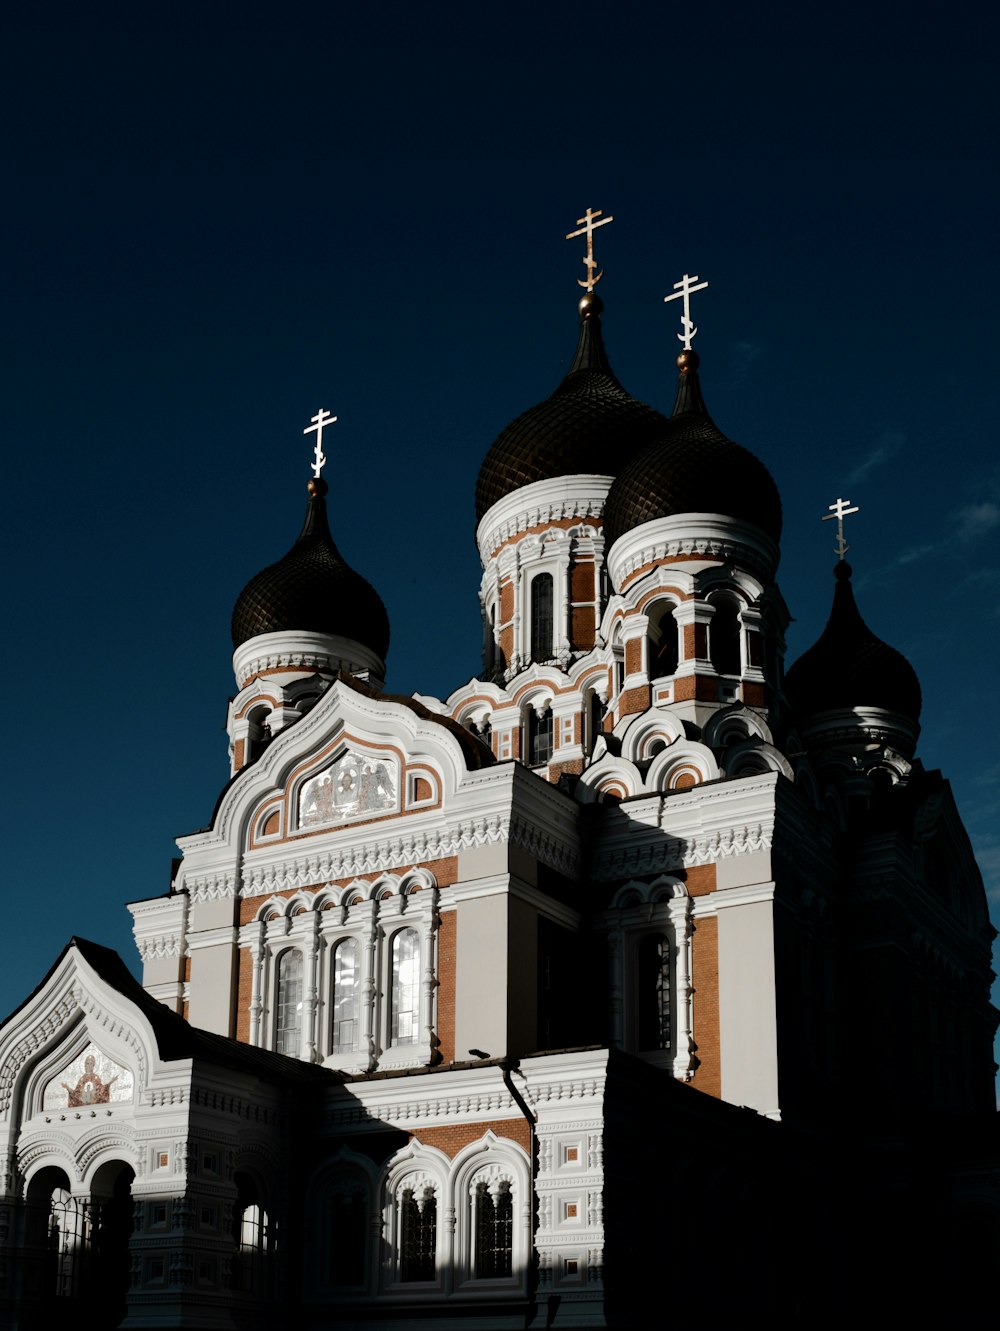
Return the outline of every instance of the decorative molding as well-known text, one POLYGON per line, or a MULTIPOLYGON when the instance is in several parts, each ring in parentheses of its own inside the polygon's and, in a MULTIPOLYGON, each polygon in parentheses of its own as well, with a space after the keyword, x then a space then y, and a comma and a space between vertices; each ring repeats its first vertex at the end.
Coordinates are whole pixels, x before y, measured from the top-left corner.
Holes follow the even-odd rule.
POLYGON ((0 1112, 5 1114, 10 1110, 14 1083, 24 1064, 50 1041, 68 1021, 74 1019, 80 1011, 77 990, 67 994, 44 1015, 26 1036, 22 1038, 4 1059, 0 1068, 0 1112))
POLYGON ((641 569, 680 557, 698 557, 741 564, 761 573, 766 581, 770 581, 779 559, 778 546, 756 526, 723 515, 707 513, 681 513, 655 519, 625 533, 617 539, 608 553, 607 566, 614 587, 620 591, 624 581, 641 569))
POLYGON ((655 838, 639 846, 616 846, 598 852, 594 861, 593 876, 595 880, 606 880, 628 875, 636 875, 713 863, 735 856, 771 850, 772 844, 772 827, 771 823, 757 822, 693 837, 675 837, 658 830, 655 838))
POLYGON ((201 874, 185 879, 185 887, 192 902, 204 902, 218 900, 234 896, 236 892, 236 875, 234 871, 228 870, 210 874, 201 874))
POLYGON ((577 861, 556 838, 538 833, 530 826, 503 814, 469 818, 433 831, 407 834, 315 854, 261 864, 244 865, 240 897, 254 897, 354 877, 408 869, 424 862, 453 857, 464 850, 504 843, 512 839, 525 850, 537 844, 539 856, 558 869, 577 861))
POLYGON ((140 957, 143 962, 181 956, 181 940, 179 934, 169 935, 148 936, 136 939, 136 944, 140 957))
POLYGON ((233 668, 238 687, 242 689, 251 678, 263 671, 281 669, 309 671, 335 671, 344 667, 349 671, 370 670, 380 678, 384 676, 384 663, 371 649, 355 641, 338 636, 304 631, 282 631, 255 636, 237 648, 233 657, 233 668))
MULTIPOLYGON (((601 519, 608 491, 614 476, 582 475, 547 479, 522 487, 501 499, 487 511, 477 527, 477 542, 484 565, 490 560, 500 545, 521 532, 548 522, 577 518, 601 519)), ((591 530, 586 536, 593 538, 597 533, 591 530)))

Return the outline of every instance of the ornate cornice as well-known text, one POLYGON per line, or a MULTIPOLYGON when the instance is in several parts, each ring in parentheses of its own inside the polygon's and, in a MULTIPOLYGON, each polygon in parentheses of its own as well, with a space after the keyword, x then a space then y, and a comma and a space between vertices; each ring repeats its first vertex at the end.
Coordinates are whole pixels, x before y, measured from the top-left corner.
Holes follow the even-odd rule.
POLYGON ((502 843, 509 839, 511 828, 509 816, 494 815, 468 819, 434 831, 395 836, 327 852, 244 866, 240 896, 254 897, 340 879, 399 869, 453 856, 463 850, 502 843))
POLYGON ((683 513, 653 520, 625 533, 616 540, 607 557, 607 566, 613 584, 618 591, 638 570, 677 558, 699 557, 738 564, 760 574, 765 582, 770 581, 779 560, 778 546, 755 526, 722 515, 702 513, 683 513))
POLYGON ((593 876, 595 880, 615 879, 624 875, 637 875, 714 863, 735 856, 770 850, 772 846, 772 829, 769 823, 757 822, 693 837, 674 837, 664 833, 652 836, 637 846, 615 846, 598 852, 594 859, 593 876))
POLYGON ((594 476, 554 477, 518 489, 501 499, 484 515, 477 528, 477 541, 483 563, 487 562, 504 542, 524 531, 555 521, 578 518, 600 520, 613 476, 594 476))
POLYGON ((150 960, 157 960, 166 958, 177 957, 181 956, 181 939, 179 934, 167 935, 148 936, 136 939, 136 945, 141 959, 144 963, 150 960))

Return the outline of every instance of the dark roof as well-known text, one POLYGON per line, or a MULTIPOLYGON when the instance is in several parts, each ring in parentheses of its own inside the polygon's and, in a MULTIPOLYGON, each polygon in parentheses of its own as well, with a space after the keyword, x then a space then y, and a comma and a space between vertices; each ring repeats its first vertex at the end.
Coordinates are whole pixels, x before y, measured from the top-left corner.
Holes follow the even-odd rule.
POLYGON ((237 599, 232 618, 232 635, 234 648, 259 635, 284 631, 307 631, 337 635, 371 648, 384 663, 389 643, 389 624, 385 608, 375 589, 346 563, 333 541, 328 522, 325 498, 328 488, 323 480, 309 482, 310 496, 303 528, 292 549, 280 560, 264 569, 248 582, 237 599))
POLYGON ((700 390, 697 353, 686 351, 678 359, 680 373, 673 417, 643 452, 621 468, 609 494, 605 510, 604 529, 607 548, 622 534, 654 519, 682 513, 716 513, 753 524, 778 543, 783 521, 778 489, 766 467, 751 452, 722 434, 709 415, 700 390))
POLYGON ((423 719, 430 721, 449 731, 459 744, 468 770, 473 771, 496 764, 496 760, 489 745, 450 717, 433 711, 410 696, 381 692, 352 676, 342 674, 338 677, 343 684, 366 696, 385 701, 401 704, 423 719))
POLYGON ((835 568, 836 586, 831 614, 822 635, 788 670, 785 679, 785 694, 797 719, 832 710, 862 706, 885 708, 917 721, 921 710, 921 689, 914 669, 902 654, 876 637, 861 617, 853 594, 850 564, 841 561, 835 568))
POLYGON ((600 319, 603 303, 593 294, 580 301, 581 318, 579 344, 569 373, 551 396, 522 414, 501 432, 482 463, 477 481, 476 500, 477 522, 497 501, 523 487, 542 480, 567 475, 614 475, 621 465, 647 444, 667 424, 663 415, 628 394, 612 372, 603 341, 600 319))

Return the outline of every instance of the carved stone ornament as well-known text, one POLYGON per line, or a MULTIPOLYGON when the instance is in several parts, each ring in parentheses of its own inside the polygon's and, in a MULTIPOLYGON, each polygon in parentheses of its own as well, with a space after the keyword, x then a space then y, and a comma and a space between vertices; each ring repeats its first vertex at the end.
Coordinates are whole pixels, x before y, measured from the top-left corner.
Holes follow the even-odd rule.
POLYGON ((43 1093, 43 1110, 49 1112, 112 1103, 129 1103, 133 1098, 133 1077, 131 1071, 111 1060, 91 1043, 67 1066, 48 1082, 43 1093))
POLYGON ((397 761, 391 757, 371 757, 349 749, 326 769, 303 784, 299 797, 299 828, 321 827, 351 821, 379 812, 395 812, 398 808, 399 773, 397 761))

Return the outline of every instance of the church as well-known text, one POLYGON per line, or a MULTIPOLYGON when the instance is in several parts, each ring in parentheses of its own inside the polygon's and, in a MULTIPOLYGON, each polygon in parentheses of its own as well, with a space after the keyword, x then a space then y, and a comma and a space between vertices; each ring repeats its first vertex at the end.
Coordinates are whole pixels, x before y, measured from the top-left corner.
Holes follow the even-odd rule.
MULTIPOLYGON (((868 626, 854 594, 842 528, 851 501, 830 505, 839 532, 829 620, 818 642, 785 670, 786 606, 777 582, 783 509, 767 466, 716 426, 703 393, 690 304, 700 279, 684 275, 676 398, 670 415, 632 398, 614 373, 604 342, 593 245, 600 214, 587 209, 577 349, 566 378, 485 446, 474 499, 483 633, 482 673, 443 698, 385 692, 390 623, 377 590, 340 554, 327 510, 324 434, 335 418, 319 410, 302 529, 286 554, 249 579, 232 610, 234 694, 228 705, 229 777, 203 827, 181 838, 169 893, 130 903, 143 981, 106 947, 73 937, 33 993, 0 1025, 0 1325, 50 1328, 85 1309, 93 1326, 137 1328, 492 1328, 644 1328, 678 1315, 718 1327, 749 1315, 776 1325, 830 1326, 858 1313, 974 1315, 1000 1259, 1000 1143, 994 1099, 992 929, 981 877, 946 778, 919 761, 921 691, 913 666, 868 626)), ((259 523, 262 562, 293 536, 259 523)))

